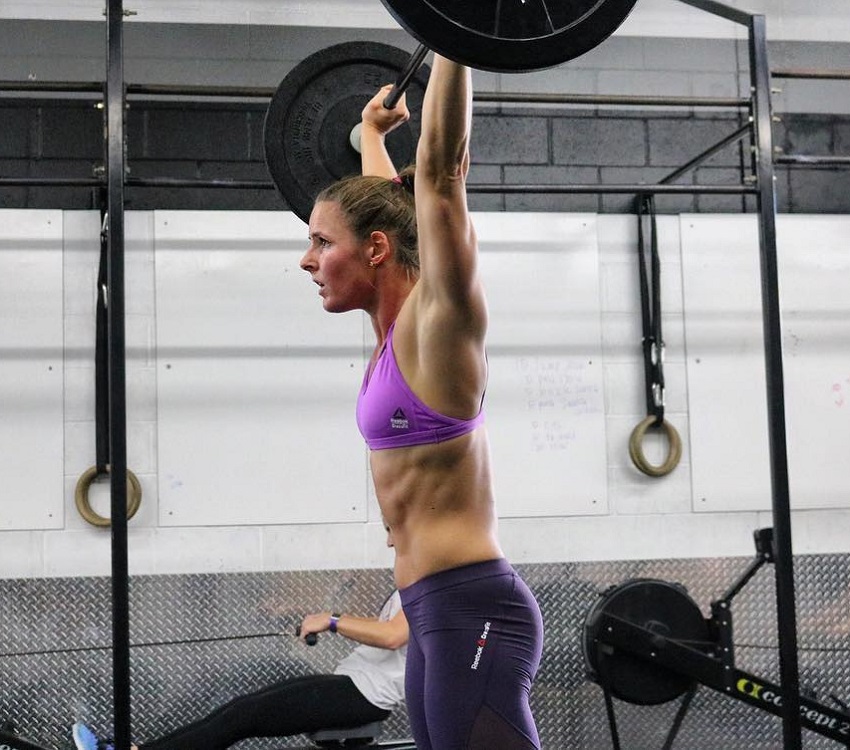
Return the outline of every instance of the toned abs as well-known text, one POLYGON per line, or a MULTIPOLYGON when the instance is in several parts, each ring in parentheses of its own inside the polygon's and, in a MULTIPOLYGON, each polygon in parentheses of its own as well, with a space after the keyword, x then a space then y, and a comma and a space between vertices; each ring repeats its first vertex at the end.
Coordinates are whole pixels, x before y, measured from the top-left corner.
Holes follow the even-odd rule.
POLYGON ((490 471, 489 445, 484 429, 477 430, 446 442, 370 452, 370 460, 378 501, 385 521, 392 531, 396 557, 395 572, 396 586, 403 588, 433 573, 471 563, 503 557, 496 535, 497 524, 490 471))

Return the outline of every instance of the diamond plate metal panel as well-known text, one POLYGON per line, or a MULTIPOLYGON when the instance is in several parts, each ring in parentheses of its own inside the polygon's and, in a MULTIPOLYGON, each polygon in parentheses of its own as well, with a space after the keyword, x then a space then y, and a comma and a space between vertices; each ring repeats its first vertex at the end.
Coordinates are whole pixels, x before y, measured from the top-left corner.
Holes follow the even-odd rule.
MULTIPOLYGON (((343 639, 326 637, 310 649, 291 636, 304 612, 334 609, 371 614, 393 587, 389 571, 349 570, 135 577, 131 582, 133 735, 140 740, 151 739, 197 719, 237 695, 307 671, 329 671, 352 646, 343 639)), ((22 734, 57 748, 71 748, 70 724, 83 718, 105 734, 111 730, 110 580, 104 578, 0 580, 0 718, 14 718, 22 734)), ((587 614, 604 590, 629 578, 648 577, 680 582, 707 615, 711 600, 720 597, 750 562, 746 558, 517 565, 538 598, 546 627, 543 660, 531 699, 545 750, 609 750, 612 746, 601 689, 586 679, 581 635, 587 614)), ((849 556, 804 556, 795 561, 801 686, 824 703, 850 699, 849 556)), ((697 693, 673 747, 688 750, 776 750, 782 746, 780 720, 704 688, 697 693)), ((741 669, 778 681, 774 575, 766 565, 734 600, 736 656, 741 669)), ((656 750, 662 747, 675 715, 677 702, 652 708, 615 703, 622 750, 656 750)), ((249 750, 304 747, 304 738, 247 740, 237 746, 249 750)), ((386 738, 410 736, 405 713, 397 712, 386 722, 386 738)), ((804 731, 805 750, 835 747, 835 743, 804 731)))

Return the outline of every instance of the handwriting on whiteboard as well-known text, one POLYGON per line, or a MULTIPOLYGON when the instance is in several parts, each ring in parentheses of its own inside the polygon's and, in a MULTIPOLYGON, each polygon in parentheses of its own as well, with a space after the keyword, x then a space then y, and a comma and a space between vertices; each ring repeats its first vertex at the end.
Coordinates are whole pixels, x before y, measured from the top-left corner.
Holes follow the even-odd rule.
POLYGON ((598 414, 603 411, 601 389, 594 376, 593 364, 585 359, 544 357, 522 357, 517 360, 516 366, 521 388, 521 395, 525 410, 529 415, 531 451, 536 452, 568 450, 571 444, 578 439, 578 424, 583 416, 598 414))
POLYGON ((836 407, 844 407, 846 402, 850 399, 850 376, 842 382, 836 382, 832 385, 833 401, 836 407))

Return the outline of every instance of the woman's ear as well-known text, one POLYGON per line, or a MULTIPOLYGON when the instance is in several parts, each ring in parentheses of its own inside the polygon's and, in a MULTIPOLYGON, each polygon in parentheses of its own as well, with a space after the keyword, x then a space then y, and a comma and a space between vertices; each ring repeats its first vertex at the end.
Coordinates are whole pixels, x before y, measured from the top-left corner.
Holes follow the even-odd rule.
POLYGON ((376 267, 387 261, 392 256, 392 249, 390 245, 388 236, 383 231, 373 231, 370 236, 371 248, 371 254, 369 262, 369 266, 376 267))

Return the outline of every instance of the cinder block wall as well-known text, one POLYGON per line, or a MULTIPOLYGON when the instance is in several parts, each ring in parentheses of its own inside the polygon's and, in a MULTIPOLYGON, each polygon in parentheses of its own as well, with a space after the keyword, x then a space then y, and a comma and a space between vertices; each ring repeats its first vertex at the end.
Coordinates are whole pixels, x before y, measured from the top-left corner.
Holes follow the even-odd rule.
MULTIPOLYGON (((522 184, 580 184, 651 183, 661 179, 741 125, 748 113, 735 110, 698 109, 686 111, 483 105, 476 108, 471 183, 522 184)), ((274 87, 302 58, 332 44, 355 39, 385 42, 411 51, 416 44, 402 31, 134 24, 126 24, 125 77, 129 83, 274 87)), ((513 76, 475 72, 479 91, 739 97, 749 90, 745 43, 718 39, 682 40, 614 37, 583 57, 550 71, 513 76)), ((135 100, 128 109, 128 161, 132 176, 269 180, 261 147, 266 104, 262 101, 188 102, 135 100)), ((103 117, 91 99, 0 97, 0 176, 87 177, 103 162, 103 117)), ((103 26, 92 23, 10 21, 0 26, 0 80, 102 81, 105 77, 103 26)), ((850 154, 850 82, 780 80, 774 103, 779 118, 774 131, 775 144, 786 153, 823 155, 850 154)), ((843 213, 850 208, 850 170, 797 165, 776 170, 780 212, 843 213)), ((130 188, 126 197, 132 209, 282 209, 285 205, 273 189, 130 188)), ((476 210, 621 212, 630 210, 631 196, 531 194, 473 195, 472 204, 476 210)), ((95 191, 83 188, 0 187, 0 208, 95 208, 95 191)), ((782 42, 770 46, 773 67, 842 67, 850 45, 782 42)), ((747 143, 727 148, 682 180, 699 184, 738 184, 750 157, 747 143)), ((659 198, 661 212, 739 212, 750 206, 739 196, 682 195, 659 198)))

